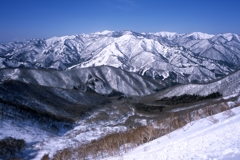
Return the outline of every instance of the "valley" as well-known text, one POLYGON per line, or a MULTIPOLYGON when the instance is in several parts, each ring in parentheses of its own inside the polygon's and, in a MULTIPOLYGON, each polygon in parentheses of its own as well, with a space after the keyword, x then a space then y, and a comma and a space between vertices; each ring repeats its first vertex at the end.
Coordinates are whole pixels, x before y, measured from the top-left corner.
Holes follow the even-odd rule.
MULTIPOLYGON (((218 119, 214 116, 224 113, 227 118, 235 117, 240 104, 240 73, 239 66, 240 36, 232 33, 213 35, 197 32, 186 34, 180 34, 167 32, 149 33, 139 33, 131 31, 105 31, 96 33, 59 37, 55 37, 48 39, 34 39, 14 42, 0 43, 0 139, 11 137, 24 140, 26 144, 23 150, 11 152, 0 148, 0 159, 7 159, 11 158, 44 160, 51 159, 101 159, 115 157, 130 152, 135 148, 148 143, 162 137, 167 137, 171 140, 171 134, 200 120, 208 120, 212 124, 218 124, 218 119)), ((1 141, 0 145, 5 145, 5 141, 1 141)))

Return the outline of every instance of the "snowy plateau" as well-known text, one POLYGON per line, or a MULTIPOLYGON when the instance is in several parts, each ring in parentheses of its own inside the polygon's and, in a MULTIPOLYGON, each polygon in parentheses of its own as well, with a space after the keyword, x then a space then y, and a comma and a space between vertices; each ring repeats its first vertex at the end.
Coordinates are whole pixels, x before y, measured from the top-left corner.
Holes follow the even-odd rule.
POLYGON ((54 37, 47 39, 29 39, 29 40, 0 43, 0 159, 69 160, 74 159, 145 160, 203 160, 240 160, 240 154, 240 35, 229 33, 215 35, 198 32, 187 34, 181 34, 169 32, 145 33, 139 33, 132 31, 104 31, 95 33, 58 37, 54 37))

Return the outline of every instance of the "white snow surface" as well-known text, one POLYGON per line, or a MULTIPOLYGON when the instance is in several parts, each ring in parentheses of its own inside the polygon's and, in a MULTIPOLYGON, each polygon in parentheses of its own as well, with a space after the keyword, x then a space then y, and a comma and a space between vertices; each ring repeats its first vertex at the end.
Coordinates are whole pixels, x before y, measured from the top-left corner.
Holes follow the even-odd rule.
POLYGON ((192 125, 188 124, 181 129, 179 129, 167 135, 140 146, 120 156, 106 158, 106 160, 221 160, 219 159, 228 160, 240 160, 240 107, 232 109, 235 115, 231 117, 225 117, 224 112, 218 114, 214 116, 218 121, 217 123, 211 123, 210 117, 205 118, 198 121, 194 121, 192 125))
POLYGON ((123 31, 110 31, 106 31, 77 35, 58 37, 54 37, 47 39, 33 39, 20 42, 16 42, 0 43, 0 68, 14 68, 18 67, 33 68, 37 69, 41 68, 62 70, 75 68, 73 67, 83 68, 106 65, 116 67, 131 72, 136 72, 143 75, 144 74, 153 78, 161 77, 167 75, 171 79, 171 73, 177 74, 176 82, 179 83, 191 82, 195 80, 200 80, 200 82, 208 82, 228 74, 238 68, 240 63, 240 40, 239 35, 232 33, 213 35, 205 33, 197 32, 186 34, 180 34, 172 32, 142 33, 127 30, 123 31), (231 67, 236 65, 236 68, 231 67))
POLYGON ((214 37, 214 35, 200 32, 194 32, 186 35, 189 37, 192 36, 196 38, 194 39, 209 39, 213 37, 214 37))
MULTIPOLYGON (((230 110, 235 114, 229 118, 225 112, 223 112, 213 116, 217 120, 216 124, 211 122, 211 117, 204 118, 186 125, 182 128, 175 131, 167 135, 128 151, 127 153, 119 153, 120 156, 110 157, 106 157, 105 160, 181 160, 188 160, 192 159, 197 160, 240 160, 240 106, 237 107, 230 110)), ((0 139, 9 136, 26 140, 27 143, 35 143, 32 148, 38 152, 34 160, 40 160, 44 154, 48 153, 52 157, 57 151, 67 147, 72 147, 77 146, 82 143, 90 142, 91 140, 99 138, 106 135, 107 132, 117 132, 125 130, 125 126, 118 126, 102 124, 92 124, 90 125, 82 121, 71 130, 61 135, 50 134, 50 133, 35 126, 27 125, 21 123, 6 120, 0 123, 0 139)), ((133 115, 133 112, 129 112, 125 118, 117 118, 119 122, 115 120, 107 122, 111 124, 121 123, 125 121, 127 117, 133 115)), ((240 99, 236 103, 240 104, 240 99)), ((114 117, 114 113, 110 117, 114 117)))

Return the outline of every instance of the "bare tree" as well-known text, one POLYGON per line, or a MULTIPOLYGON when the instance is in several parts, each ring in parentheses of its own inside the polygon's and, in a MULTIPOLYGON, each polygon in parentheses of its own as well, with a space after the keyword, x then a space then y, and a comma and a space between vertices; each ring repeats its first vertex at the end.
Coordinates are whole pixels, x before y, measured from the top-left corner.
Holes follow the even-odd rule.
POLYGON ((225 102, 223 105, 225 109, 225 112, 224 110, 223 115, 227 118, 228 118, 235 115, 236 114, 232 111, 230 106, 225 102))
POLYGON ((215 118, 214 113, 214 108, 210 106, 211 107, 207 107, 204 109, 204 113, 206 114, 207 117, 208 115, 207 119, 212 123, 216 123, 219 121, 217 120, 219 119, 215 118))

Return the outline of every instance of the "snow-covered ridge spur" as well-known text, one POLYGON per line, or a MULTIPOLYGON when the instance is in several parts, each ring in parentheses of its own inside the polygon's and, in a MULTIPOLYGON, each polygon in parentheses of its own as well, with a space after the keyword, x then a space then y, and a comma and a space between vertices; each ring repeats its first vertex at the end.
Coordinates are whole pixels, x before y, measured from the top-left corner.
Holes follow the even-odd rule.
POLYGON ((199 32, 195 32, 188 34, 180 34, 168 32, 146 33, 139 33, 132 31, 104 31, 95 33, 58 37, 54 37, 47 39, 35 39, 17 42, 0 43, 0 68, 13 68, 17 67, 38 69, 41 68, 62 70, 76 68, 83 68, 106 65, 111 66, 153 78, 163 80, 168 79, 174 82, 181 83, 196 82, 207 82, 226 75, 239 68, 240 64, 240 39, 239 35, 232 33, 213 35, 199 32))
POLYGON ((13 69, 0 69, 0 82, 4 83, 11 80, 24 82, 25 83, 44 86, 73 90, 80 92, 84 92, 93 91, 99 94, 108 96, 112 95, 141 96, 153 93, 164 88, 168 86, 165 82, 157 82, 153 80, 135 73, 128 72, 120 69, 108 66, 101 66, 97 67, 79 68, 68 70, 60 71, 56 70, 36 69, 23 69, 19 68, 13 69))
POLYGON ((159 92, 139 98, 138 101, 143 102, 153 102, 157 100, 159 100, 165 97, 171 97, 185 95, 185 94, 192 95, 196 95, 205 96, 214 93, 218 92, 219 93, 225 97, 232 96, 239 97, 240 93, 240 80, 239 82, 240 74, 240 70, 236 71, 223 78, 212 82, 201 84, 185 84, 173 86, 159 92))

